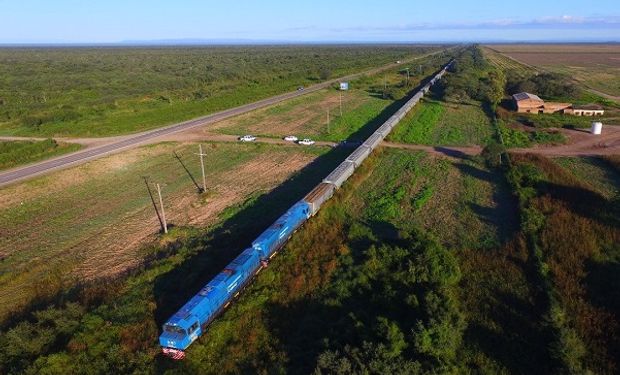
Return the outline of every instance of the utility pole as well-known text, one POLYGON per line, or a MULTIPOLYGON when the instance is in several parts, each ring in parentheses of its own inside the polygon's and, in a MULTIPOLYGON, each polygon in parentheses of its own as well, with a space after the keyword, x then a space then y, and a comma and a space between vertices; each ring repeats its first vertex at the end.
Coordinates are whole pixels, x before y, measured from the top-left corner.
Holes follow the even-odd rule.
POLYGON ((383 97, 384 99, 386 98, 387 84, 386 77, 384 74, 384 86, 383 97))
POLYGON ((409 86, 410 74, 410 69, 408 68, 406 69, 407 73, 407 84, 406 82, 407 87, 409 86))
POLYGON ((330 132, 330 111, 328 106, 327 111, 327 129, 329 135, 330 132))
POLYGON ((160 185, 158 182, 156 185, 159 197, 161 211, 162 213, 162 218, 164 230, 164 233, 168 234, 168 231, 166 219, 163 202, 160 185))
POLYGON ((340 98, 340 115, 342 118, 342 92, 341 90, 339 94, 340 98))
POLYGON ((202 176, 203 188, 203 192, 206 192, 206 180, 204 162, 204 156, 206 156, 207 155, 203 153, 202 145, 200 143, 199 146, 199 153, 201 166, 202 176))

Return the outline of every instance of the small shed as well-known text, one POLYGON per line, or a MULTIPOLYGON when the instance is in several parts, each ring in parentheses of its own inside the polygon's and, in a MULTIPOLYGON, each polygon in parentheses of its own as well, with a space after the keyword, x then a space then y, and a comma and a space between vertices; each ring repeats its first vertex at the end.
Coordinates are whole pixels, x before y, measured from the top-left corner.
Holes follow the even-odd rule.
POLYGON ((539 111, 543 109, 545 103, 541 98, 536 95, 524 92, 512 95, 513 99, 517 112, 522 113, 539 113, 539 111))
POLYGON ((592 104, 585 105, 574 105, 572 108, 572 114, 579 116, 600 116, 604 115, 604 109, 600 105, 592 104))

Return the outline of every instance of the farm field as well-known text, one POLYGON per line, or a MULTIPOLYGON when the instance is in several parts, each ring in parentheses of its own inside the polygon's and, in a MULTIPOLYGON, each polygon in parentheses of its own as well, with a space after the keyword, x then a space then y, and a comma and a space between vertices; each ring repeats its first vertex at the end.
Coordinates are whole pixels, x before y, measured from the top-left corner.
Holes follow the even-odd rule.
POLYGON ((515 72, 519 74, 529 74, 535 71, 536 69, 510 58, 506 55, 501 54, 498 50, 491 46, 484 46, 483 49, 485 58, 492 64, 497 67, 505 71, 510 71, 515 72))
POLYGON ((0 50, 0 88, 0 135, 48 136, 76 136, 89 137, 125 134, 149 129, 211 113, 293 90, 298 87, 439 50, 439 47, 423 46, 370 47, 366 46, 281 47, 130 48, 55 48, 51 49, 5 48, 0 50))
MULTIPOLYGON (((190 348, 185 362, 171 362, 155 358, 159 319, 167 317, 197 288, 224 264, 222 247, 236 248, 241 244, 234 234, 246 231, 249 224, 245 221, 223 240, 207 234, 203 240, 185 242, 175 254, 157 262, 145 272, 129 278, 126 283, 132 287, 115 286, 103 294, 101 306, 88 308, 82 303, 59 306, 47 311, 46 315, 65 314, 69 322, 76 319, 86 323, 74 327, 59 350, 43 353, 34 364, 28 364, 24 353, 10 357, 12 366, 28 366, 35 372, 61 365, 73 371, 103 360, 111 368, 123 371, 152 371, 156 368, 187 372, 226 373, 244 371, 310 372, 316 368, 329 372, 344 363, 361 372, 365 365, 391 372, 397 369, 436 368, 439 359, 443 369, 465 368, 458 358, 464 353, 480 366, 496 369, 503 365, 498 355, 508 355, 510 350, 533 350, 522 335, 535 335, 536 331, 526 332, 504 323, 491 306, 504 306, 505 302, 498 299, 512 283, 522 286, 515 293, 525 300, 507 311, 520 316, 531 302, 532 291, 525 286, 522 265, 508 263, 515 256, 506 251, 500 258, 496 249, 513 236, 517 219, 509 213, 514 202, 500 177, 474 160, 437 158, 422 152, 384 150, 370 159, 327 207, 308 223, 230 309, 209 328, 209 332, 190 348), (475 304, 472 299, 463 306, 466 291, 459 292, 461 284, 476 291, 483 285, 489 288, 488 317, 473 318, 475 304), (472 254, 489 255, 475 268, 509 280, 500 285, 467 276, 459 267, 474 267, 464 263, 472 254), (484 341, 488 333, 485 328, 464 323, 485 318, 487 326, 516 341, 486 353, 492 341, 486 340, 487 347, 469 337, 484 341), (405 264, 411 264, 417 271, 411 275, 405 264), (458 237, 468 232, 464 242, 458 237), (96 348, 107 348, 105 355, 96 348)), ((247 217, 258 208, 251 204, 240 212, 247 217)), ((35 329, 44 323, 35 321, 31 327, 21 326, 21 330, 35 329)), ((15 337, 16 330, 7 333, 0 341, 15 337)), ((529 358, 518 365, 528 369, 529 358)), ((31 339, 39 339, 42 334, 37 332, 31 339)), ((43 334, 54 336, 57 330, 43 334)))
POLYGON ((598 44, 590 45, 586 44, 572 45, 537 45, 519 44, 517 45, 490 45, 491 48, 526 64, 549 71, 563 73, 573 77, 578 81, 593 89, 612 96, 620 97, 620 83, 617 78, 620 74, 620 46, 616 44, 598 44))
MULTIPOLYGON (((166 143, 144 147, 3 189, 2 194, 7 197, 0 207, 2 274, 0 281, 0 300, 7 300, 0 314, 3 319, 9 311, 20 310, 31 299, 43 299, 68 289, 79 280, 91 281, 103 277, 111 277, 138 266, 152 256, 152 246, 157 246, 158 221, 154 214, 150 194, 155 195, 154 182, 163 184, 164 195, 170 202, 166 211, 168 220, 182 236, 198 227, 208 227, 218 221, 225 210, 242 202, 263 195, 320 156, 319 170, 325 175, 330 171, 326 168, 345 156, 351 149, 302 148, 291 146, 227 144, 210 142, 207 148, 207 180, 210 186, 206 194, 196 194, 200 180, 196 143, 166 143), (118 186, 124 186, 119 193, 118 186)), ((265 120, 282 113, 282 108, 295 113, 306 110, 308 102, 298 99, 265 110, 265 120)), ((354 122, 356 131, 369 132, 381 120, 369 115, 354 122)), ((384 78, 390 85, 400 84, 403 79, 402 73, 393 72, 384 78)), ((384 79, 373 76, 364 78, 366 90, 373 90, 375 83, 384 79)), ((326 95, 326 91, 308 96, 310 106, 326 95)), ((356 103, 356 112, 368 112, 369 102, 356 103)), ((420 73, 435 71, 434 61, 424 61, 427 65, 420 73)), ((387 105, 394 100, 376 99, 387 105)), ((163 243, 175 240, 164 236, 163 243)), ((412 85, 416 84, 416 77, 411 78, 412 85)))
POLYGON ((407 90, 411 90, 420 84, 421 80, 427 77, 448 61, 444 57, 441 61, 434 57, 419 60, 412 69, 409 88, 405 85, 406 79, 403 70, 405 66, 379 74, 363 77, 350 82, 350 90, 341 92, 335 88, 322 90, 308 95, 217 123, 206 131, 235 135, 251 134, 263 137, 281 138, 288 135, 296 135, 299 139, 306 138, 337 142, 353 137, 359 140, 364 139, 398 109, 407 90), (384 84, 390 96, 383 98, 384 84), (340 112, 340 101, 342 95, 342 116, 340 112), (327 113, 328 109, 330 121, 327 125, 327 113))
POLYGON ((46 159, 79 150, 82 146, 74 144, 58 142, 51 139, 40 141, 0 141, 0 171, 46 159))
POLYGON ((211 143, 204 145, 208 155, 205 159, 208 190, 206 194, 199 194, 196 184, 201 185, 200 166, 196 155, 198 144, 166 143, 144 147, 109 157, 0 190, 2 198, 0 205, 0 307, 0 317, 5 318, 10 310, 17 310, 34 297, 42 297, 69 287, 79 280, 113 276, 138 265, 151 253, 147 245, 174 241, 174 234, 158 240, 156 235, 160 227, 148 192, 158 199, 154 183, 162 184, 167 220, 182 233, 187 228, 209 227, 218 221, 226 209, 265 194, 298 172, 329 149, 319 147, 304 149, 292 146, 278 146, 211 143))
POLYGON ((429 100, 425 99, 404 118, 387 139, 395 142, 419 144, 434 146, 460 146, 483 145, 492 137, 493 131, 490 120, 481 107, 481 104, 448 102, 441 100, 429 100))

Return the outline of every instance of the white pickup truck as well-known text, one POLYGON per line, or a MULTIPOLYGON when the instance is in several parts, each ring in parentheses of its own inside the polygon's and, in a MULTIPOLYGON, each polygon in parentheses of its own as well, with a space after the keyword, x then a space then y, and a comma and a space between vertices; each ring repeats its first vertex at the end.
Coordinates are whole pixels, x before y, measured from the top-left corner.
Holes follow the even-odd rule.
POLYGON ((252 142, 256 140, 256 137, 252 135, 244 135, 239 137, 238 140, 242 142, 252 142))
POLYGON ((303 145, 308 146, 316 144, 314 143, 316 142, 310 139, 303 139, 299 141, 298 142, 299 145, 303 145))

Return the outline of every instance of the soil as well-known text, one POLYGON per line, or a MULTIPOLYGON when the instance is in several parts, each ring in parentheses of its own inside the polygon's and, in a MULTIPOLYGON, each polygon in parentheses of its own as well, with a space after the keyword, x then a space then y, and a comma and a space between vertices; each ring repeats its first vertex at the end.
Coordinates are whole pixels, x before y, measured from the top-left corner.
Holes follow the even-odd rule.
MULTIPOLYGON (((228 172, 218 178, 216 182, 208 187, 207 200, 201 204, 196 204, 196 198, 190 194, 180 193, 168 200, 175 204, 167 207, 168 222, 177 225, 191 225, 205 227, 215 223, 220 213, 225 209, 241 202, 254 192, 265 192, 282 183, 285 179, 311 162, 315 158, 307 154, 276 153, 261 155, 233 171, 228 172)), ((142 244, 156 240, 157 236, 155 232, 159 224, 150 206, 128 214, 127 218, 112 226, 103 229, 93 238, 85 240, 84 247, 89 249, 84 261, 75 272, 85 279, 116 274, 128 269, 139 262, 141 258, 138 252, 142 244), (120 237, 117 233, 124 233, 120 237)))

